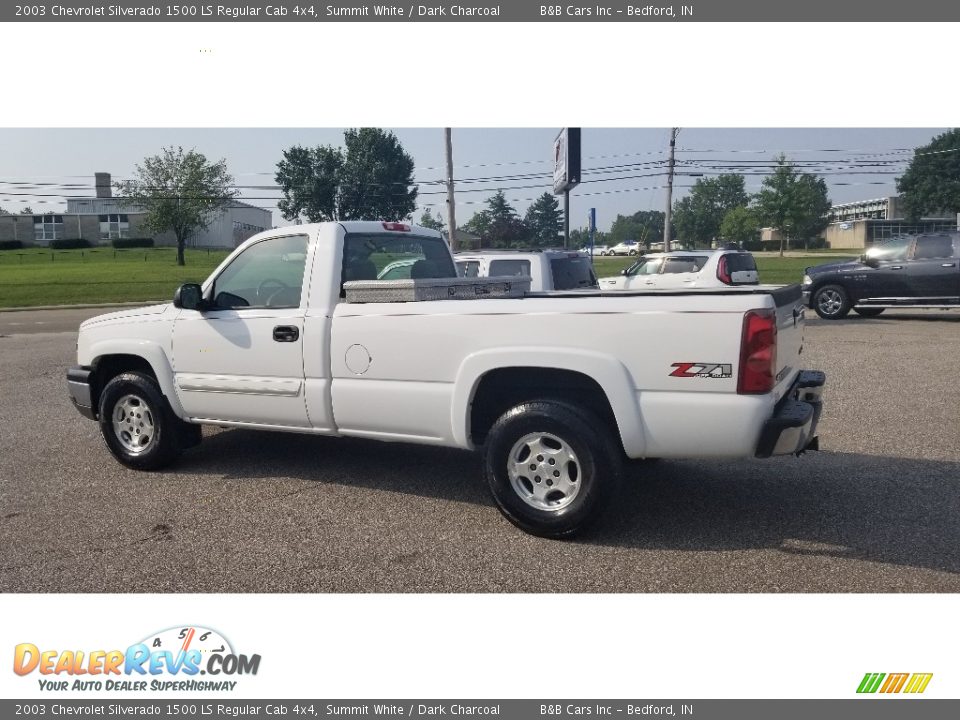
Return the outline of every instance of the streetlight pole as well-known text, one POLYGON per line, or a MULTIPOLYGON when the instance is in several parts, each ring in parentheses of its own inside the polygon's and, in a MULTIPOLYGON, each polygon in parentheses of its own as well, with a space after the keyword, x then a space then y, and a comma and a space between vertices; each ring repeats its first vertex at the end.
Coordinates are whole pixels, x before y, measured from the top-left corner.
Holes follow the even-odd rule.
POLYGON ((675 162, 675 151, 676 139, 680 129, 675 127, 671 129, 668 171, 664 234, 664 252, 669 252, 671 248, 671 226, 672 204, 672 197, 675 162))

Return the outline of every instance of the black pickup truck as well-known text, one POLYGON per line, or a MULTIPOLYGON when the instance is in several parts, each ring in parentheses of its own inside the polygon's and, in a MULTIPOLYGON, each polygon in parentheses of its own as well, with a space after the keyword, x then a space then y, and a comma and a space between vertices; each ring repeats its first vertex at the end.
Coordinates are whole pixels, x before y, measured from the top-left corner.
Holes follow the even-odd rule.
POLYGON ((858 261, 827 264, 806 268, 802 286, 805 303, 823 319, 838 319, 846 316, 851 309, 863 317, 877 316, 887 308, 903 307, 916 308, 941 308, 960 307, 960 233, 943 233, 898 238, 871 247, 858 261))

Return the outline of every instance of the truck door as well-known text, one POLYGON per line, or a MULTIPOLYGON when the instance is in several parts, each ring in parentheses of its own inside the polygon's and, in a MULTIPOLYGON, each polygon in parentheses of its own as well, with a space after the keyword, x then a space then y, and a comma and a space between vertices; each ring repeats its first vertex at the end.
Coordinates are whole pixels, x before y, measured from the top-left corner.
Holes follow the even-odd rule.
POLYGON ((172 352, 176 385, 182 406, 191 418, 309 428, 305 401, 303 356, 302 352, 306 296, 304 281, 308 243, 307 235, 290 235, 264 239, 246 248, 225 267, 207 288, 204 311, 182 310, 173 325, 172 352))
POLYGON ((623 285, 623 289, 634 290, 651 290, 656 289, 663 260, 663 257, 642 257, 633 266, 627 269, 623 285))
POLYGON ((948 235, 918 236, 912 254, 905 264, 912 297, 925 299, 936 303, 949 302, 956 302, 960 293, 960 272, 954 246, 954 239, 948 235))

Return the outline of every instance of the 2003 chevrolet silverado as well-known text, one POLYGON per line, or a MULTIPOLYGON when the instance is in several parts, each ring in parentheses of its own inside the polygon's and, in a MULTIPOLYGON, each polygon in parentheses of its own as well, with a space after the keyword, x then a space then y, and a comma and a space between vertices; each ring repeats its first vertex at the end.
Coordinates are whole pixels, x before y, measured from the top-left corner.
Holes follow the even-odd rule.
POLYGON ((459 279, 448 245, 437 232, 400 223, 333 222, 276 229, 254 236, 237 248, 202 285, 188 284, 179 288, 172 303, 110 313, 82 323, 78 340, 78 365, 67 370, 69 394, 82 415, 98 421, 108 448, 122 464, 145 471, 163 467, 201 439, 200 425, 207 424, 483 449, 487 482, 498 505, 511 522, 528 532, 551 537, 567 536, 587 525, 617 490, 623 459, 770 456, 816 449, 824 373, 800 369, 804 317, 799 287, 752 287, 634 294, 593 290, 497 297, 496 278, 459 279), (376 281, 378 271, 398 260, 412 260, 409 281, 376 281), (402 294, 421 286, 443 298, 423 300, 402 294), (364 292, 382 287, 397 297, 364 292))

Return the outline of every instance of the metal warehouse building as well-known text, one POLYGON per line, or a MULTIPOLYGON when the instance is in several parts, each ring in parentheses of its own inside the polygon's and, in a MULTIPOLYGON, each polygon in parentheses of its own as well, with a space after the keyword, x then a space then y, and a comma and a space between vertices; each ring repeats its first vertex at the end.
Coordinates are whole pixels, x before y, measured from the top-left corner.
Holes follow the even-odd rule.
MULTIPOLYGON (((124 204, 121 198, 113 198, 110 173, 96 173, 96 197, 66 197, 67 207, 65 212, 36 215, 0 215, 0 240, 17 240, 29 245, 47 246, 54 239, 83 239, 94 245, 107 243, 116 238, 153 238, 157 246, 176 245, 174 233, 153 234, 143 230, 144 210, 140 207, 124 204)), ((252 235, 272 227, 272 212, 234 199, 227 208, 213 216, 208 227, 188 238, 186 244, 191 247, 234 248, 252 235)))

